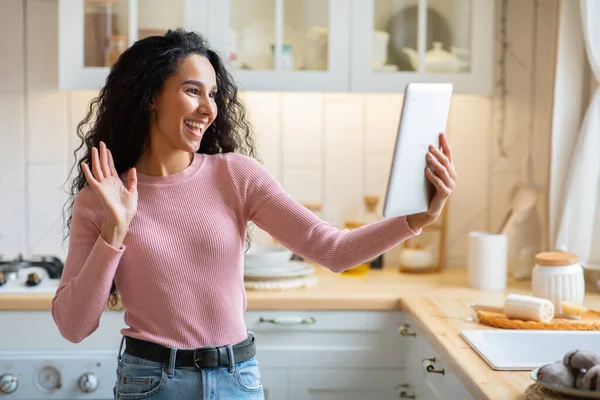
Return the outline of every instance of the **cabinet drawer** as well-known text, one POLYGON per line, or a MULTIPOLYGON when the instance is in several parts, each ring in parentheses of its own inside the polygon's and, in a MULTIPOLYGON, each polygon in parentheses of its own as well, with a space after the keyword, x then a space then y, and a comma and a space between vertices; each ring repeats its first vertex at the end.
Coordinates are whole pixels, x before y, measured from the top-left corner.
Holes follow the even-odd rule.
POLYGON ((397 389, 398 385, 402 380, 401 371, 392 369, 356 369, 291 369, 291 374, 294 378, 290 383, 290 395, 289 400, 343 400, 385 400, 398 398, 397 389))
POLYGON ((363 332, 380 331, 391 329, 395 331, 400 324, 404 323, 405 319, 404 314, 399 311, 314 311, 310 310, 302 311, 293 311, 254 310, 245 312, 245 321, 248 329, 256 332, 263 331, 312 331, 316 330, 323 331, 359 331, 363 332))
POLYGON ((397 327, 404 322, 404 315, 400 312, 377 312, 297 311, 252 311, 245 314, 246 325, 256 336, 259 360, 263 365, 271 367, 344 367, 403 368, 403 348, 399 345, 397 327))

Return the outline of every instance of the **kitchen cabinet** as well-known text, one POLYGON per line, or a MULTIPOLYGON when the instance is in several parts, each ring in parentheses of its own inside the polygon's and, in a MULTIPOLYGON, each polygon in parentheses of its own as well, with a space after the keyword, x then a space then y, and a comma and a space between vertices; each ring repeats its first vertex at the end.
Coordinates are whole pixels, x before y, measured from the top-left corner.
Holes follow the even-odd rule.
POLYGON ((408 323, 399 326, 399 332, 403 342, 403 346, 407 348, 405 355, 406 385, 399 393, 401 398, 408 398, 428 400, 439 400, 454 399, 467 400, 474 399, 432 347, 422 334, 408 323))
POLYGON ((337 369, 326 369, 292 370, 290 376, 294 377, 290 383, 289 400, 329 400, 333 399, 354 400, 376 400, 393 399, 398 397, 396 390, 398 379, 398 371, 394 369, 380 369, 341 368, 337 369))
POLYGON ((209 0, 209 40, 228 60, 230 66, 243 90, 274 90, 330 92, 335 91, 347 91, 349 79, 349 37, 351 26, 351 0, 209 0))
POLYGON ((473 398, 431 346, 421 333, 414 329, 401 311, 264 311, 255 310, 246 312, 245 319, 248 329, 255 332, 262 379, 267 399, 295 400, 356 399, 382 400, 394 398, 419 399, 423 400, 452 399, 468 400, 473 398))
POLYGON ((205 33, 207 29, 207 0, 121 0, 59 0, 58 26, 59 68, 59 88, 71 90, 100 89, 104 84, 111 66, 119 55, 138 39, 155 34, 163 34, 168 28, 181 27, 205 33))
POLYGON ((353 22, 351 76, 352 91, 399 92, 410 82, 449 82, 453 84, 455 93, 491 94, 493 89, 494 19, 494 1, 490 0, 355 0, 353 11, 353 22))
POLYGON ((408 82, 452 82, 457 93, 491 94, 493 86, 494 20, 494 0, 176 0, 168 3, 156 0, 59 0, 59 84, 62 89, 97 89, 102 87, 114 56, 139 38, 171 27, 180 26, 206 34, 213 46, 227 61, 242 90, 342 92, 402 92, 408 82))
POLYGON ((256 334, 258 352, 257 357, 260 363, 262 380, 267 399, 288 400, 360 399, 381 400, 397 397, 397 387, 405 382, 404 371, 404 351, 403 344, 396 327, 406 322, 402 312, 372 311, 248 311, 245 315, 247 327, 256 334))

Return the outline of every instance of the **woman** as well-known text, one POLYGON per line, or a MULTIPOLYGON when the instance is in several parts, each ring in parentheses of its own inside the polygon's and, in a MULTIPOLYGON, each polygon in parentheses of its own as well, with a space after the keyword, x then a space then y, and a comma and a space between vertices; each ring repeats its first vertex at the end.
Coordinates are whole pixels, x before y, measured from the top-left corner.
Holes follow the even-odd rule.
POLYGON ((79 129, 85 151, 73 187, 72 213, 69 219, 70 243, 62 279, 52 304, 52 315, 63 337, 77 343, 94 332, 109 297, 114 301, 117 287, 128 327, 122 331, 126 348, 119 352, 115 398, 193 399, 263 399, 253 334, 246 330, 243 317, 246 301, 243 280, 243 257, 247 222, 253 222, 296 253, 338 272, 373 258, 419 232, 421 228, 437 219, 454 185, 455 174, 447 141, 441 136, 443 152, 432 148, 428 161, 434 172, 425 171, 437 189, 428 212, 380 221, 350 232, 335 229, 289 197, 276 180, 252 157, 254 150, 250 130, 234 82, 216 53, 196 34, 178 30, 140 40, 121 55, 79 129))

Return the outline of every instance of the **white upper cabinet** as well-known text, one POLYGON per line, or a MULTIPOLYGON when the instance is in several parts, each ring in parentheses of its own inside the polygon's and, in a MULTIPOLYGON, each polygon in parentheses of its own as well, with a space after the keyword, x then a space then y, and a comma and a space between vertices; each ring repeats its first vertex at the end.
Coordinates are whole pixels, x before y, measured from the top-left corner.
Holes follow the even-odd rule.
POLYGON ((153 34, 161 34, 170 28, 183 27, 205 34, 213 47, 222 55, 243 90, 341 92, 402 92, 408 82, 453 82, 455 93, 491 94, 493 86, 494 24, 494 0, 169 0, 59 0, 59 84, 61 89, 98 89, 103 86, 110 67, 120 53, 138 39, 153 34))
POLYGON ((493 87, 494 24, 494 0, 355 0, 353 12, 352 57, 351 66, 351 91, 366 92, 401 92, 409 82, 449 82, 453 84, 455 93, 491 94, 493 87))
POLYGON ((351 14, 351 0, 209 0, 209 40, 227 60, 243 90, 333 91, 347 91, 349 80, 349 41, 351 14))
POLYGON ((168 28, 183 27, 202 32, 206 32, 206 16, 207 0, 115 0, 59 0, 59 89, 100 89, 104 84, 110 67, 121 53, 138 39, 155 34, 163 34, 168 28))

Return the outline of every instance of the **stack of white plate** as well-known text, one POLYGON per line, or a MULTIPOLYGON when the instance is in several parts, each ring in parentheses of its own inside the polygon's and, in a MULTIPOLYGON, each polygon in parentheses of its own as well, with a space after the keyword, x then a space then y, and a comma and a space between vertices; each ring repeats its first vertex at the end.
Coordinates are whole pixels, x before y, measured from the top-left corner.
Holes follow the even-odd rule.
POLYGON ((244 279, 246 289, 255 290, 283 290, 314 286, 316 279, 314 275, 315 267, 309 263, 291 260, 292 255, 291 251, 281 246, 269 246, 253 244, 245 255, 244 262, 244 279))

